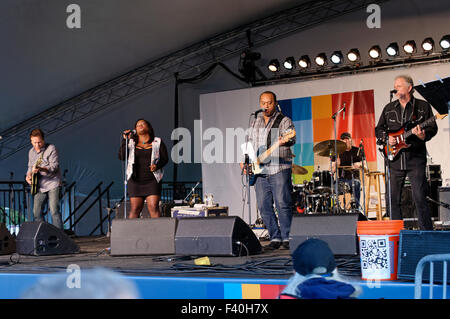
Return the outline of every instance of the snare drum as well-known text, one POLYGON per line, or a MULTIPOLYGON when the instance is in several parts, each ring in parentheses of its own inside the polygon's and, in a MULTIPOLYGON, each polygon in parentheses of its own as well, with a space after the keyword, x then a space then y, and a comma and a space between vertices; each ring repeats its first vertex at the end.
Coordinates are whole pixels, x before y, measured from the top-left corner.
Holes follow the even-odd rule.
POLYGON ((331 192, 332 176, 331 171, 327 171, 323 170, 325 171, 317 171, 313 172, 312 179, 312 181, 314 185, 314 192, 316 193, 331 192))

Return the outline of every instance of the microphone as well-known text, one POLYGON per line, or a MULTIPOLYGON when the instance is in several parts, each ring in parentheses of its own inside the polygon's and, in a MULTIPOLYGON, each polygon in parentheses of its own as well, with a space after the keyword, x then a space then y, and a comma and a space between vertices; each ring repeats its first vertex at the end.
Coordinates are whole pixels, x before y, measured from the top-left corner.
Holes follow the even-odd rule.
POLYGON ((397 92, 397 90, 395 89, 393 90, 391 90, 390 93, 392 94, 396 94, 397 92))
POLYGON ((363 147, 363 139, 361 139, 357 155, 359 158, 362 149, 363 147))
POLYGON ((258 109, 258 110, 251 113, 251 115, 255 115, 255 116, 261 112, 265 111, 262 109, 258 109))
POLYGON ((136 133, 137 133, 135 129, 131 130, 130 129, 128 133, 122 133, 128 135, 126 136, 132 135, 136 135, 136 133))
POLYGON ((343 106, 344 106, 343 111, 343 120, 345 120, 346 107, 346 103, 344 103, 343 106))

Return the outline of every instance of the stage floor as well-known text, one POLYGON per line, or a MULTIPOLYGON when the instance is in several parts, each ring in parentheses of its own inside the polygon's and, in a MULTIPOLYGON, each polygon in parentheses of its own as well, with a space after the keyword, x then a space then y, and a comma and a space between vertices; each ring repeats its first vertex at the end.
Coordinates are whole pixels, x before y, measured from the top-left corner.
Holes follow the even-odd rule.
MULTIPOLYGON (((117 271, 131 280, 136 284, 142 298, 149 299, 276 299, 293 273, 290 251, 281 249, 266 251, 258 255, 235 257, 209 257, 212 266, 196 266, 193 258, 205 256, 192 256, 185 257, 173 255, 153 256, 109 256, 110 241, 107 236, 101 237, 76 237, 72 239, 80 246, 80 253, 67 255, 33 256, 13 254, 0 256, 0 299, 19 299, 23 292, 42 278, 58 274, 67 275, 67 270, 70 265, 78 265, 81 270, 96 267, 103 267, 117 271)), ((368 282, 361 280, 360 259, 358 255, 354 256, 335 256, 336 264, 340 274, 362 289, 361 299, 414 299, 414 282, 401 280, 382 282, 368 282)), ((435 298, 442 298, 442 285, 435 285, 433 290, 435 298)), ((422 290, 425 298, 429 288, 425 283, 422 290)), ((261 241, 262 247, 268 245, 269 241, 261 241)))
MULTIPOLYGON (((159 256, 150 255, 146 256, 113 256, 109 255, 110 237, 102 236, 100 237, 75 237, 71 238, 80 246, 80 253, 63 255, 39 256, 13 254, 0 256, 0 273, 49 273, 66 270, 69 265, 75 264, 81 268, 104 267, 128 274, 143 276, 159 276, 163 275, 180 276, 236 277, 286 279, 292 275, 292 262, 289 250, 284 249, 270 250, 263 249, 263 253, 256 255, 236 257, 230 256, 209 256, 211 266, 199 266, 195 265, 194 259, 202 256, 163 255, 159 256)), ((336 262, 341 272, 348 276, 360 278, 359 256, 336 256, 336 262)), ((268 240, 260 242, 263 247, 269 244, 268 240)))

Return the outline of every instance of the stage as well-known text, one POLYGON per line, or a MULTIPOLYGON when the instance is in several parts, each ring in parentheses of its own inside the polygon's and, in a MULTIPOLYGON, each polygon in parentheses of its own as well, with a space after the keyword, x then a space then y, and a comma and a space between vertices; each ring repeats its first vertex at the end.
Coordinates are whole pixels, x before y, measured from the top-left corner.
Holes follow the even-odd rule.
MULTIPOLYGON (((37 256, 29 256, 13 254, 0 256, 0 299, 17 299, 29 287, 45 276, 54 276, 56 272, 67 276, 67 268, 71 265, 78 265, 81 270, 96 267, 103 267, 117 271, 133 281, 137 285, 141 298, 146 299, 275 299, 283 289, 292 273, 292 264, 289 250, 265 251, 259 255, 236 257, 209 257, 212 266, 197 266, 194 262, 194 256, 185 257, 172 255, 156 256, 110 256, 109 252, 110 242, 108 237, 73 237, 80 248, 80 253, 67 255, 37 256)), ((414 299, 414 282, 402 280, 395 281, 369 282, 361 280, 359 256, 348 256, 336 256, 337 268, 342 275, 362 289, 361 299, 414 299)), ((442 285, 434 284, 434 299, 442 298, 442 285)), ((423 298, 428 298, 429 288, 428 284, 423 284, 423 298)), ((263 240, 262 245, 266 246, 268 242, 263 240)))

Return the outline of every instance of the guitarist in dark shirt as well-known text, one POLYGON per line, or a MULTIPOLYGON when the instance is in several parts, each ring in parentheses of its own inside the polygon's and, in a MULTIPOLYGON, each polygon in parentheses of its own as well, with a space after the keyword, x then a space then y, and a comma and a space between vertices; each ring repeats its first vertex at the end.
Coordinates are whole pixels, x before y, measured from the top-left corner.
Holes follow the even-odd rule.
MULTIPOLYGON (((421 127, 419 125, 434 116, 430 104, 426 101, 417 99, 413 96, 414 86, 412 78, 406 75, 402 75, 395 78, 394 87, 398 99, 386 105, 383 110, 375 130, 376 138, 384 140, 389 139, 388 144, 393 147, 398 144, 398 140, 388 133, 399 131, 404 128, 411 131, 411 135, 406 141, 410 146, 401 150, 394 158, 390 160, 391 184, 391 199, 392 203, 391 214, 391 219, 396 220, 402 219, 401 204, 401 198, 402 190, 406 175, 411 183, 412 194, 416 207, 419 226, 421 230, 433 230, 430 209, 426 199, 429 190, 426 177, 426 156, 427 152, 425 143, 437 134, 438 129, 435 121, 431 121, 428 125, 421 127)), ((390 198, 386 197, 387 208, 390 198)))

